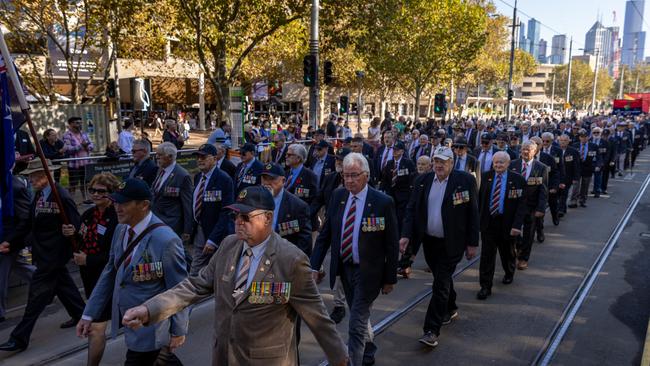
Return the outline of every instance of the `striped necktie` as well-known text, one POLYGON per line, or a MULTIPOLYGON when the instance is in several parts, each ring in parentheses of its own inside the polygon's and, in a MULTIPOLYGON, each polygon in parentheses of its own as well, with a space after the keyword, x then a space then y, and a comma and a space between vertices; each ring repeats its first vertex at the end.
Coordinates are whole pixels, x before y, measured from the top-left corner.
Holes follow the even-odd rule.
POLYGON ((501 198, 502 174, 497 174, 496 179, 494 190, 492 196, 490 208, 490 213, 493 217, 499 213, 499 208, 501 200, 501 198))
MULTIPOLYGON (((127 249, 131 242, 134 238, 135 234, 134 230, 131 228, 128 229, 127 247, 127 249)), ((133 251, 132 251, 125 260, 124 263, 123 268, 127 268, 129 265, 131 261, 133 253, 133 251)))
MULTIPOLYGON (((246 287, 247 282, 251 263, 252 249, 248 247, 243 254, 241 258, 242 260, 240 268, 238 272, 237 279, 235 283, 235 291, 242 290, 246 287)), ((232 294, 235 296, 237 294, 232 294)))
POLYGON ((353 258, 353 249, 352 251, 353 243, 354 227, 356 215, 356 203, 357 197, 352 195, 352 202, 349 209, 346 217, 342 239, 341 244, 341 256, 343 263, 352 262, 353 258))
POLYGON ((204 193, 205 189, 206 179, 206 175, 202 174, 198 187, 198 189, 195 201, 194 206, 195 217, 198 219, 200 217, 201 213, 203 198, 204 193))
POLYGON ((155 193, 156 191, 157 193, 160 189, 162 184, 162 179, 164 175, 165 171, 165 169, 161 168, 160 167, 158 175, 153 185, 155 193))

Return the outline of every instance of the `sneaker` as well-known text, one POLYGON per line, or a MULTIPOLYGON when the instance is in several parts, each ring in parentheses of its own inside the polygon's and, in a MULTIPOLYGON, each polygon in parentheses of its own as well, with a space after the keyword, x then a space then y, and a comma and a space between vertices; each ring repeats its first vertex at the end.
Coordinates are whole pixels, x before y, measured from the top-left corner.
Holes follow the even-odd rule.
POLYGON ((419 342, 426 345, 430 347, 436 347, 438 344, 438 337, 431 332, 432 331, 428 331, 424 333, 424 335, 419 338, 418 341, 419 342))
POLYGON ((337 324, 341 322, 345 316, 346 314, 345 307, 341 306, 335 306, 333 310, 330 315, 330 318, 337 324))
POLYGON ((454 319, 458 317, 458 313, 457 310, 454 310, 450 312, 444 317, 443 316, 442 325, 449 325, 454 319))

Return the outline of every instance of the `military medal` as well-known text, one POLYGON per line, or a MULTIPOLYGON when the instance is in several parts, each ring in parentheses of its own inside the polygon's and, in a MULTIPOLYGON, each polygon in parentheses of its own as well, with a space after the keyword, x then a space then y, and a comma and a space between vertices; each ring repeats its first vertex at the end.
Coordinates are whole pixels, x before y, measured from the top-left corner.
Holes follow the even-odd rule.
POLYGON ((363 232, 367 232, 367 227, 368 219, 366 218, 365 217, 362 221, 362 230, 363 232))
POLYGON ((380 230, 382 230, 382 232, 385 228, 385 218, 383 217, 379 219, 380 221, 380 230))

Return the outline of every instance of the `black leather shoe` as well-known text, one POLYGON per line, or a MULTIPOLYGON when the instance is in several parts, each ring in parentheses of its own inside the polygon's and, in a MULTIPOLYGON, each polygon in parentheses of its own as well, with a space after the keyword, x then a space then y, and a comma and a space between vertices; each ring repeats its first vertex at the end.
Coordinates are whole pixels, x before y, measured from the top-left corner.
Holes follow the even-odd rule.
POLYGON ((565 216, 565 213, 561 212, 559 213, 558 214, 558 218, 561 218, 565 216))
POLYGON ((69 319, 69 320, 65 322, 60 324, 60 328, 63 329, 71 328, 76 326, 79 321, 79 319, 69 319))
POLYGON ((554 217, 552 220, 554 225, 557 226, 558 226, 560 222, 559 218, 561 214, 558 214, 558 217, 554 217))
POLYGON ((595 192, 597 193, 594 193, 594 198, 599 198, 600 197, 600 193, 599 192, 595 192))
POLYGON ((585 208, 588 206, 584 203, 580 203, 580 207, 585 208))
POLYGON ((507 285, 512 283, 513 281, 513 276, 507 276, 507 275, 503 277, 502 282, 502 283, 507 285))
POLYGON ((18 344, 15 340, 10 340, 2 344, 0 344, 0 351, 12 352, 16 351, 20 352, 24 351, 27 347, 18 344))
POLYGON ((478 300, 486 300, 491 294, 491 289, 487 288, 481 288, 479 292, 478 292, 476 296, 478 300))
POLYGON ((335 306, 330 316, 330 318, 337 324, 341 322, 345 316, 346 314, 345 307, 337 306, 336 308, 335 306))
POLYGON ((601 193, 601 194, 606 195, 610 194, 605 190, 604 189, 601 193))
POLYGON ((537 235, 537 239, 539 243, 543 243, 545 240, 545 236, 543 232, 538 232, 537 235))
POLYGON ((577 204, 569 204, 568 207, 571 208, 577 208, 578 207, 577 204))

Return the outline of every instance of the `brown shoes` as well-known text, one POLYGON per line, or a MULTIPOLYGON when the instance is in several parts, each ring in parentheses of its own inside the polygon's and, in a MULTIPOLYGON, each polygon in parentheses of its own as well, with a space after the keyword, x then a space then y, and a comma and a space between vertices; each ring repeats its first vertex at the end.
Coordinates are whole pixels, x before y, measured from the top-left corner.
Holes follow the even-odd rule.
POLYGON ((517 264, 517 269, 522 270, 526 270, 528 267, 528 262, 524 260, 519 260, 517 264))

